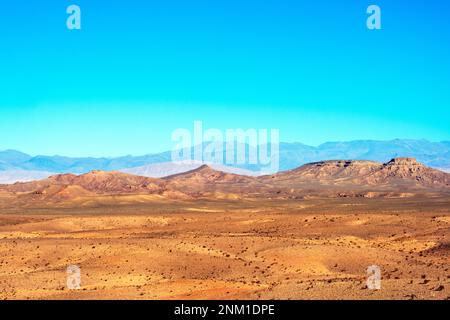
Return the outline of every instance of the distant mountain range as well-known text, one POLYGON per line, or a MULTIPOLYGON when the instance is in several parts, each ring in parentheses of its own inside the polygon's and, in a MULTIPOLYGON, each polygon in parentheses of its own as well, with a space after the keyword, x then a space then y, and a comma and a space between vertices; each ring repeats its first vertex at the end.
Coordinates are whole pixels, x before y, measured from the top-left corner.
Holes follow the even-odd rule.
MULTIPOLYGON (((126 156, 114 158, 77 158, 58 156, 31 156, 15 150, 0 151, 0 183, 7 183, 17 181, 28 181, 47 176, 53 173, 68 173, 81 174, 96 170, 109 171, 118 170, 134 174, 139 174, 151 177, 160 177, 185 171, 201 166, 201 162, 192 161, 183 167, 178 164, 171 165, 171 152, 167 151, 162 153, 139 156, 126 156)), ((329 160, 368 160, 382 162, 386 162, 393 158, 400 157, 412 157, 430 167, 446 171, 450 171, 450 141, 440 142, 430 142, 426 140, 406 140, 397 139, 389 141, 364 140, 345 142, 328 142, 316 147, 310 146, 300 143, 279 143, 280 171, 291 170, 307 163, 329 160)), ((222 167, 222 171, 226 171, 241 174, 257 174, 261 169, 261 165, 245 164, 243 165, 233 165, 232 168, 222 167)), ((246 144, 246 154, 249 154, 251 148, 246 144)), ((214 164, 209 164, 214 168, 214 164)))

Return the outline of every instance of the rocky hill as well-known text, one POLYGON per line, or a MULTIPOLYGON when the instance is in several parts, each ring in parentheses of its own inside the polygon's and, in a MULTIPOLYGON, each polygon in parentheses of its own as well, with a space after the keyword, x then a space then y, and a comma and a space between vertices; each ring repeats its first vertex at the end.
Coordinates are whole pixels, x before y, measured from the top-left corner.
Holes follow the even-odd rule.
POLYGON ((157 195, 163 198, 186 200, 190 199, 205 198, 213 200, 222 199, 262 198, 299 199, 309 197, 337 197, 341 196, 364 197, 403 196, 407 194, 441 192, 450 193, 450 174, 426 167, 412 158, 395 158, 385 164, 371 161, 350 160, 325 161, 307 164, 296 169, 266 176, 253 177, 222 172, 205 165, 190 171, 160 179, 151 178, 117 172, 94 171, 81 175, 65 174, 52 176, 44 180, 0 186, 1 192, 22 197, 26 201, 27 197, 34 200, 63 201, 73 198, 92 197, 100 195, 121 195, 132 194, 157 195))

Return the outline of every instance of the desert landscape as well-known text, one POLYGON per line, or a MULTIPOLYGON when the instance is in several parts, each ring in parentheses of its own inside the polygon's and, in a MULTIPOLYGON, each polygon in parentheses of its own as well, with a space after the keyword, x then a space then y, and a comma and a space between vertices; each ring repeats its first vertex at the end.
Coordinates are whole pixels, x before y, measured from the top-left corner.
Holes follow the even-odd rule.
POLYGON ((295 169, 266 176, 247 176, 217 171, 207 166, 164 178, 150 178, 118 172, 93 171, 83 175, 61 174, 42 180, 0 186, 0 299, 441 299, 450 299, 450 174, 426 166, 411 158, 396 158, 386 163, 346 160, 314 162, 295 169), (367 268, 375 264, 381 268, 381 290, 371 290, 366 286, 367 268), (66 286, 67 276, 66 270, 71 264, 81 268, 81 286, 79 290, 71 290, 66 286))

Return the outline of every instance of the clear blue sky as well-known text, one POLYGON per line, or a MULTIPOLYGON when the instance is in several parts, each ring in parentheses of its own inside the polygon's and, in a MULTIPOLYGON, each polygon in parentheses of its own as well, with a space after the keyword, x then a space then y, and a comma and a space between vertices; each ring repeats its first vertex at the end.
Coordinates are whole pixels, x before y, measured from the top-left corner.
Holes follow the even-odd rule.
POLYGON ((140 155, 172 148, 171 133, 175 128, 192 128, 194 120, 202 120, 206 128, 279 128, 282 141, 317 145, 326 141, 365 139, 423 138, 435 141, 450 140, 450 3, 442 0, 358 0, 190 0, 114 1, 70 0, 16 0, 1 2, 0 10, 0 149, 16 149, 32 154, 83 156, 114 156, 128 154, 140 155), (382 8, 382 31, 369 31, 366 27, 366 7, 375 3, 382 8), (66 28, 66 6, 76 4, 82 8, 82 31, 71 31, 66 28))

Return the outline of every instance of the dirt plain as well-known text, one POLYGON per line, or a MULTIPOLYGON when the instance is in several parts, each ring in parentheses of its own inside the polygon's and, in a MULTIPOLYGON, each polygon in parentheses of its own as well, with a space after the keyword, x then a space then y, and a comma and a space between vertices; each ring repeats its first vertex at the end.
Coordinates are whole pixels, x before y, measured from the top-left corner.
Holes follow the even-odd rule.
MULTIPOLYGON (((450 198, 447 194, 439 195, 417 194, 411 197, 383 198, 340 198, 292 199, 180 200, 158 199, 151 195, 113 195, 75 201, 62 206, 6 207, 0 208, 0 299, 450 299, 450 198), (381 268, 381 290, 371 290, 366 287, 367 267, 375 264, 381 268), (81 267, 81 289, 68 290, 66 269, 70 264, 81 267)), ((0 192, 1 203, 8 203, 10 194, 0 192)))

